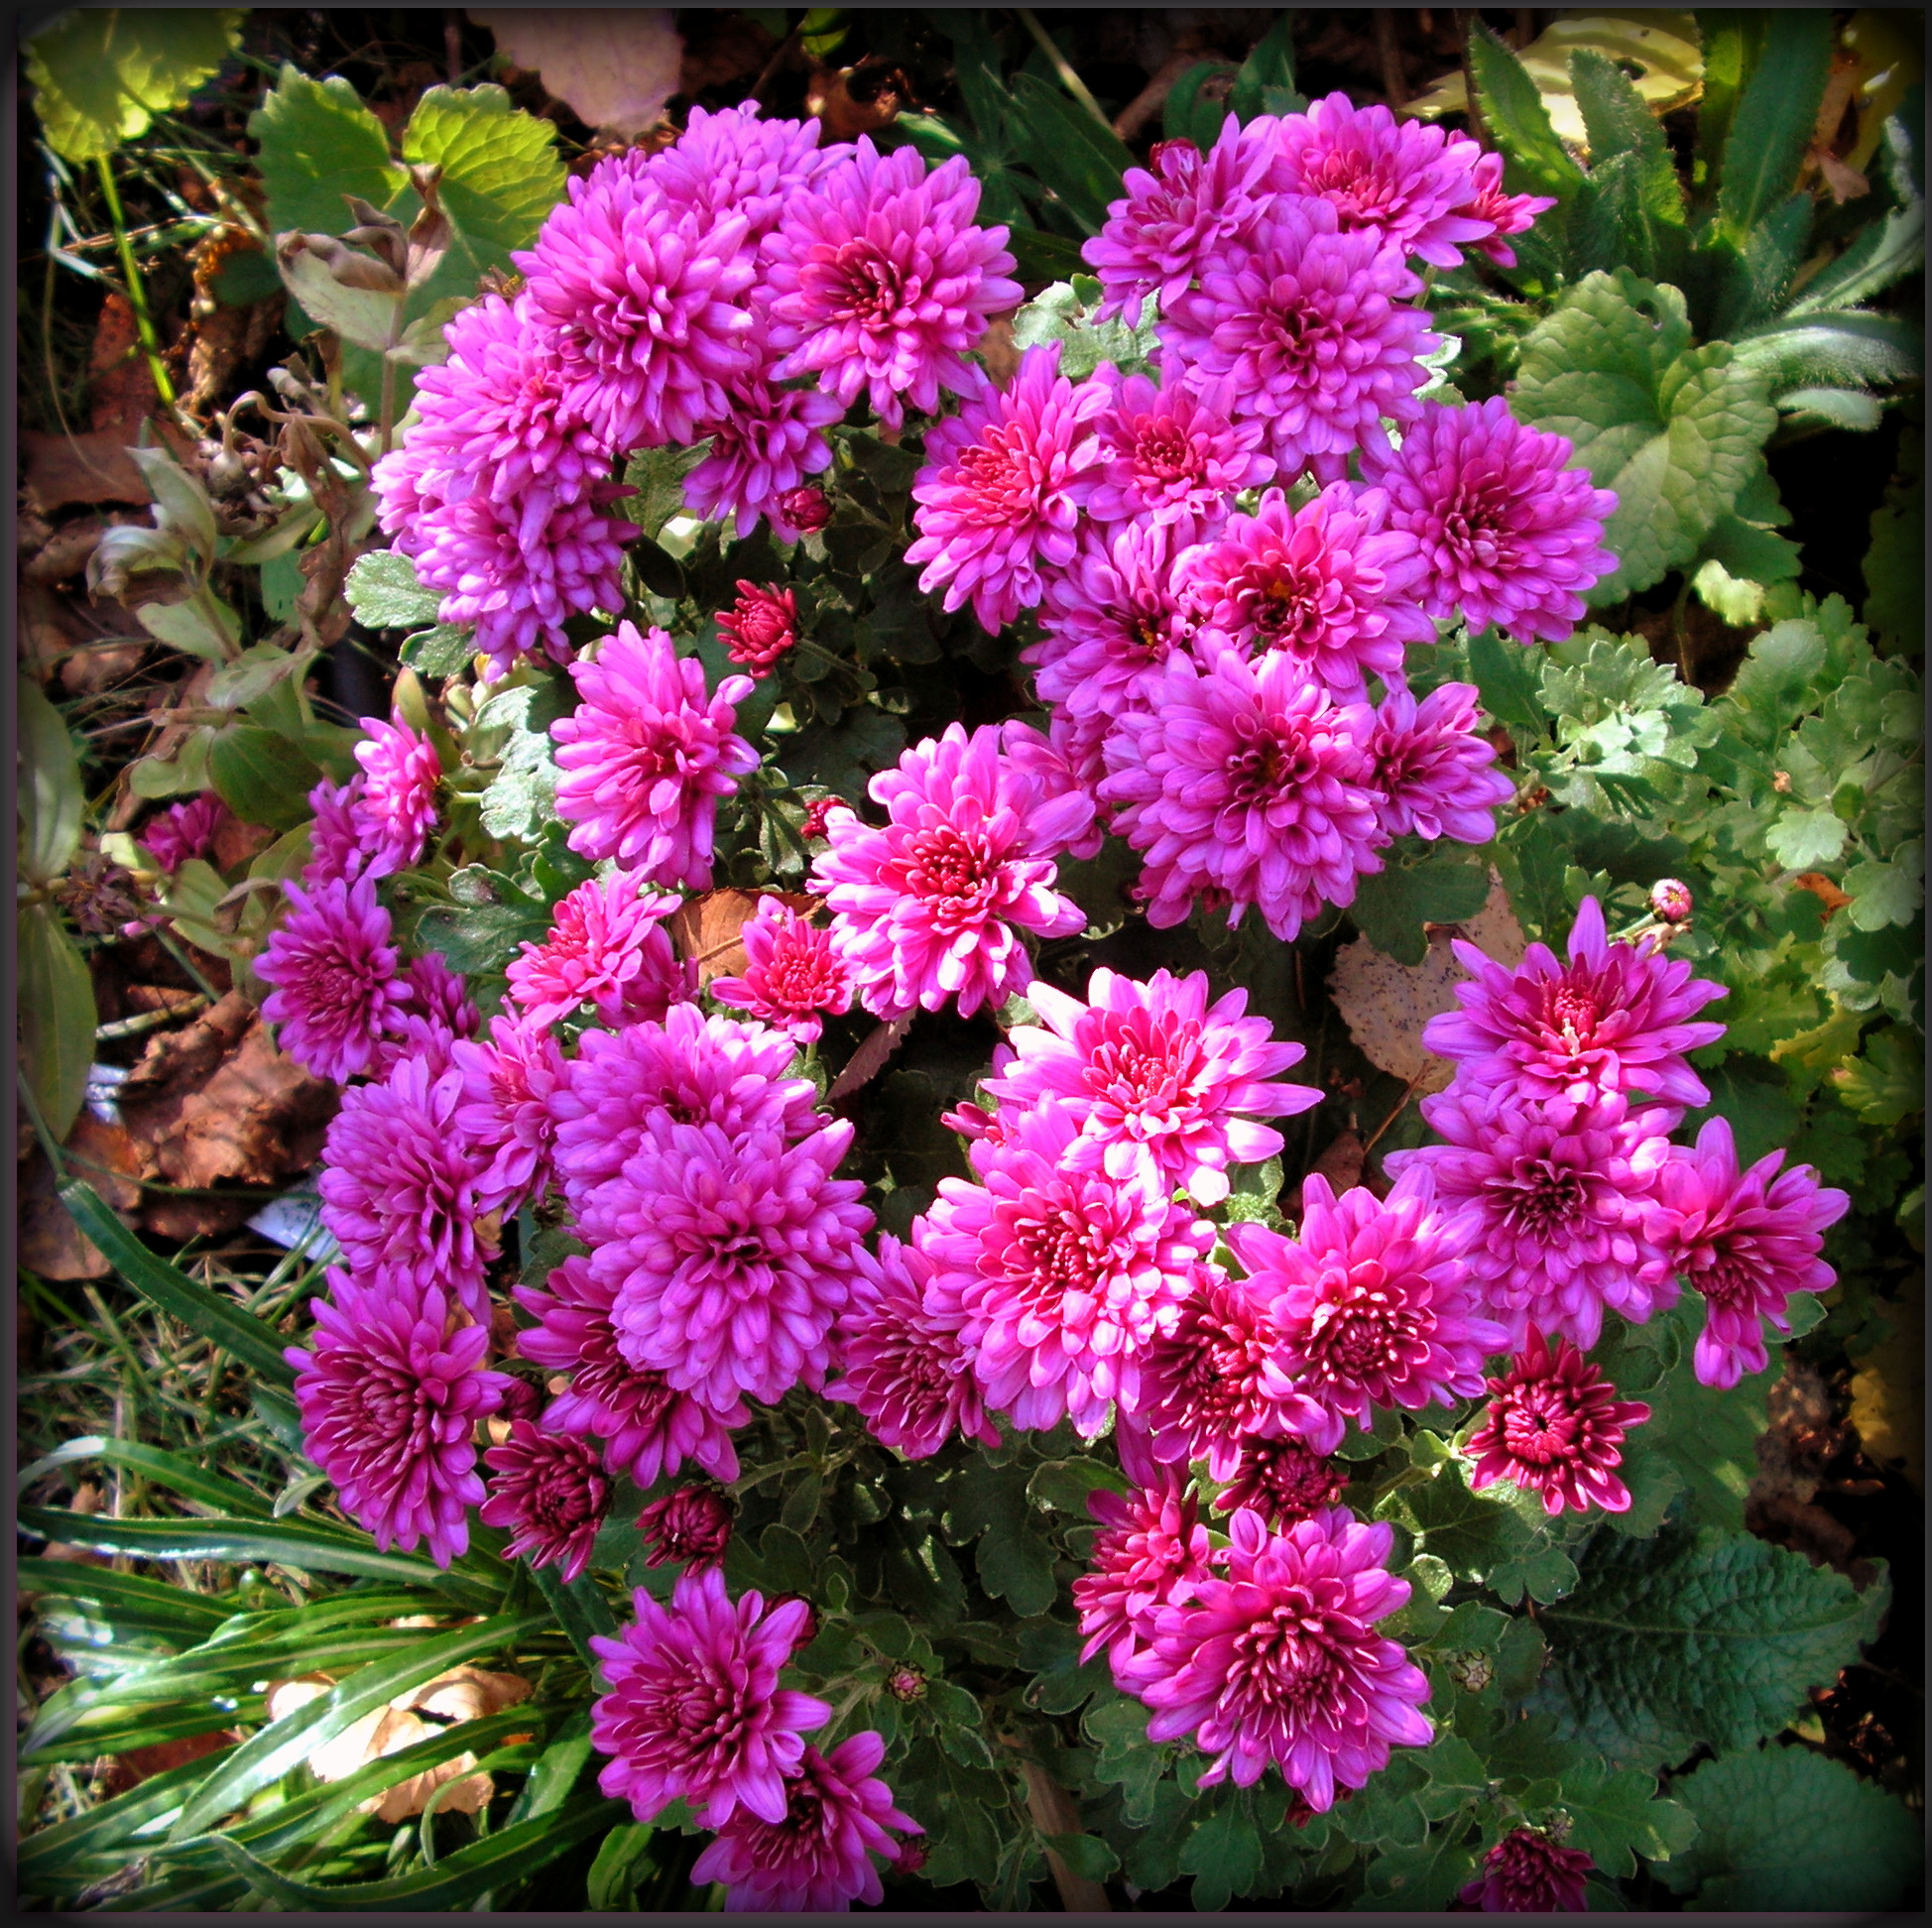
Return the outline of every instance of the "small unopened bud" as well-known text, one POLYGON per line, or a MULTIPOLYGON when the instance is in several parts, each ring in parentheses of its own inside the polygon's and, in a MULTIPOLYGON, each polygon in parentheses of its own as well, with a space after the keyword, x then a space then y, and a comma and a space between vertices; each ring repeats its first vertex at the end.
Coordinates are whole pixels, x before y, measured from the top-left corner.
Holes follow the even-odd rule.
POLYGON ((927 1852, 921 1843, 907 1841, 901 1845, 893 1863, 897 1872, 906 1875, 913 1875, 921 1871, 927 1862, 927 1852))
POLYGON ((638 1518, 639 1530, 651 1548, 645 1563, 650 1568, 671 1563, 686 1563, 692 1572, 721 1560, 729 1542, 734 1511, 730 1498, 713 1488, 696 1486, 679 1489, 645 1507, 638 1518))
POLYGON ((1446 1666, 1451 1678, 1467 1692, 1480 1693, 1489 1685, 1494 1676, 1494 1666, 1490 1656, 1478 1650, 1453 1655, 1446 1666))
POLYGON ((1170 138, 1153 143, 1148 156, 1148 169, 1158 179, 1167 179, 1166 164, 1170 156, 1179 157, 1188 154, 1198 155, 1200 151, 1193 141, 1183 138, 1170 138))
POLYGON ((780 499, 779 510, 783 519, 802 535, 813 534, 825 528, 831 517, 830 505, 822 489, 806 486, 785 492, 780 499))
POLYGON ((827 832, 827 820, 834 809, 851 807, 839 796, 826 796, 814 800, 808 805, 800 829, 801 838, 806 841, 825 838, 827 832))
POLYGON ((1662 922, 1674 925, 1684 925, 1690 921, 1693 905, 1692 894, 1688 886, 1679 880, 1667 878, 1654 883, 1648 896, 1651 913, 1662 922))
POLYGON ((902 1665, 892 1672, 885 1683, 888 1692, 902 1703, 913 1702, 923 1697, 926 1690, 926 1678, 920 1670, 908 1665, 902 1665))

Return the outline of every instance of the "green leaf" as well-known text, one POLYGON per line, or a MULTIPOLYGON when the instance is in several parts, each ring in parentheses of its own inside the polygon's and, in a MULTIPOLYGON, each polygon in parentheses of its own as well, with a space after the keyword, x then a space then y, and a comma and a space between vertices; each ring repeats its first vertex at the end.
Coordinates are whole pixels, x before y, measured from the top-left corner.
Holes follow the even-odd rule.
POLYGON ((469 665, 476 652, 473 629, 467 627, 438 623, 432 627, 406 638, 398 651, 401 663, 424 677, 446 678, 459 673, 469 665))
POLYGON ((1756 376, 1734 363, 1725 342, 1693 350, 1682 295, 1622 270, 1589 275, 1524 341, 1512 409, 1521 421, 1568 436, 1597 486, 1617 491, 1619 504, 1606 528, 1605 544, 1621 557, 1620 566, 1592 592, 1596 603, 1612 603, 1652 584, 1690 557, 1758 468, 1760 447, 1777 422, 1756 376))
POLYGON ((407 181, 406 172, 391 160, 387 133, 347 80, 337 77, 317 82, 286 62, 274 87, 250 119, 249 133, 258 145, 258 166, 267 195, 267 224, 272 235, 292 230, 338 235, 352 222, 346 197, 354 196, 384 208, 407 181))
POLYGON ((1833 29, 1829 13, 1820 9, 1792 9, 1772 11, 1764 22, 1762 42, 1737 103, 1724 146, 1718 211, 1722 228, 1739 242, 1791 193, 1797 181, 1831 68, 1833 29))
POLYGON ((323 776, 317 765, 281 733, 252 724, 236 724, 215 734, 209 749, 209 773, 214 789, 242 821, 263 824, 280 831, 290 830, 311 818, 306 796, 323 776))
POLYGON ((16 1483, 21 1489, 53 1468, 78 1461, 96 1460, 133 1469, 186 1498, 226 1513, 267 1518, 271 1513, 271 1503, 249 1489, 174 1452, 131 1440, 93 1435, 67 1441, 21 1471, 16 1483))
POLYGON ((1587 1760, 1563 1775, 1561 1804, 1572 1820, 1566 1844, 1590 1855, 1602 1871, 1616 1880, 1634 1874, 1637 1854, 1652 1862, 1667 1861, 1681 1853, 1698 1834, 1695 1819, 1675 1801, 1657 1798, 1656 1773, 1639 1767, 1618 1768, 1608 1761, 1587 1760))
POLYGON ((1832 1074, 1832 1081, 1844 1102, 1867 1126, 1887 1131, 1924 1110, 1925 1079, 1923 1037, 1901 1025, 1890 1024, 1873 1033, 1857 1059, 1832 1074))
POLYGON ((1629 253, 1617 256, 1642 275, 1674 282, 1681 279, 1687 220, 1683 191, 1659 124, 1624 70, 1602 53, 1583 49, 1571 55, 1570 69, 1576 100, 1589 136, 1590 150, 1600 163, 1612 156, 1629 160, 1633 190, 1623 238, 1629 253))
POLYGON ((163 1636, 179 1646, 197 1644, 228 1618, 228 1609, 207 1596, 192 1593, 171 1583, 70 1560, 23 1556, 16 1565, 23 1592, 98 1608, 121 1625, 163 1636))
POLYGON ((1673 1785, 1673 1792, 1699 1824, 1696 1840, 1658 1873, 1698 1911, 1782 1913, 1905 1909, 1923 1877, 1922 1822, 1898 1800, 1862 1778, 1846 1765, 1803 1747, 1770 1745, 1706 1762, 1673 1785))
POLYGON ((1584 183, 1584 174, 1560 143, 1537 87, 1513 53, 1490 30, 1472 17, 1468 48, 1468 69, 1473 78, 1482 121, 1506 156, 1506 176, 1513 191, 1524 187, 1565 201, 1575 196, 1584 183))
POLYGON ((1292 40, 1294 17, 1291 11, 1278 12, 1272 24, 1252 50, 1237 72, 1228 101, 1244 124, 1264 114, 1283 114, 1301 111, 1306 99, 1297 92, 1292 40))
POLYGON ((1445 1463, 1432 1477, 1397 1488, 1375 1507, 1375 1517, 1399 1522, 1416 1535, 1419 1549, 1445 1562, 1458 1579, 1485 1583, 1496 1566, 1525 1557, 1540 1539, 1540 1511, 1506 1482, 1487 1487, 1480 1494, 1470 1492, 1461 1462, 1445 1463))
POLYGON ((380 354, 401 336, 405 291, 399 283, 377 288, 355 285, 344 278, 363 257, 331 263, 300 233, 284 236, 277 250, 277 263, 283 282, 299 307, 313 323, 333 331, 344 343, 380 354))
POLYGON ((1261 1873, 1264 1854, 1253 1817, 1232 1801, 1223 1801, 1206 1814, 1182 1845, 1179 1860, 1180 1871, 1196 1875, 1193 1898, 1196 1909, 1217 1910, 1231 1894, 1247 1894, 1261 1873))
POLYGON ((977 1538, 976 1562, 982 1583, 994 1597, 1007 1599, 1018 1617, 1025 1618, 1045 1614, 1054 1601, 1053 1550, 1042 1537, 1026 1498, 1026 1477, 1023 1468, 1011 1466, 994 1467, 982 1461, 971 1463, 947 1488, 946 1536, 955 1544, 977 1538))
POLYGON ((1539 696, 1539 661, 1531 650, 1488 628, 1470 639, 1468 646, 1469 664, 1485 710, 1499 722, 1539 735, 1546 729, 1546 718, 1539 696))
POLYGON ((1445 1909, 1475 1872, 1475 1853, 1462 1841, 1467 1824, 1457 1823, 1433 1832, 1421 1845, 1381 1849, 1370 1862, 1362 1906, 1435 1912, 1445 1909))
POLYGON ((605 1837, 586 1876, 585 1903, 589 1911, 625 1911, 634 1905, 636 1889, 644 1873, 653 1867, 652 1848, 658 1830, 646 1825, 633 1822, 618 1824, 605 1837))
POLYGON ((284 1341, 264 1322, 154 1255, 118 1220, 88 1183, 75 1181, 61 1187, 61 1199, 83 1233, 98 1247, 127 1285, 197 1335, 208 1340, 275 1386, 292 1386, 296 1374, 284 1357, 284 1341))
POLYGON ((556 124, 515 108, 503 87, 488 83, 464 90, 438 85, 422 94, 402 141, 405 162, 439 168, 438 200, 453 229, 450 251, 431 284, 457 282, 464 293, 473 293, 476 279, 485 268, 506 264, 512 251, 530 246, 548 210, 564 196, 564 170, 555 152, 556 124))
POLYGON ((1145 369, 1154 349, 1154 316, 1150 309, 1143 314, 1140 326, 1131 329, 1119 317, 1098 324, 1084 320, 1085 306, 1071 282, 1056 282, 1021 308, 1014 318, 1014 343, 1021 349, 1057 340, 1062 344, 1058 371, 1075 382, 1087 378, 1102 364, 1112 364, 1129 374, 1145 369))
POLYGON ((1396 860, 1394 851, 1383 871, 1360 878, 1349 912, 1357 926, 1378 950, 1405 964, 1420 964, 1427 952, 1426 923, 1459 923, 1480 911, 1489 894, 1488 866, 1467 856, 1460 847, 1438 844, 1425 847, 1408 862, 1396 860))
POLYGON ((1105 225, 1108 205, 1122 194, 1124 172, 1135 163, 1132 154, 1112 128, 1033 73, 1022 71, 1012 76, 1013 130, 1021 144, 1022 156, 1040 181, 1091 235, 1105 225))
POLYGON ((378 549, 359 556, 351 568, 344 589, 357 620, 371 630, 409 629, 435 623, 442 593, 422 586, 413 559, 393 549, 378 549))
POLYGON ((1120 1867, 1119 1858, 1107 1844, 1096 1836, 1085 1833, 1041 1835, 1044 1846, 1055 1854, 1074 1874, 1095 1882, 1103 1882, 1120 1867))
POLYGON ((1764 843, 1773 858, 1787 871, 1811 870, 1836 861, 1842 852, 1849 832, 1846 823, 1829 809, 1797 809, 1787 806, 1765 831, 1764 843))
POLYGON ((27 74, 35 89, 35 106, 50 145, 67 161, 84 162, 102 158, 147 130, 153 115, 181 105, 235 51, 244 14, 237 9, 79 9, 60 14, 26 43, 27 74))
POLYGON ((1666 1528, 1654 1541, 1599 1536, 1592 1544, 1579 1587, 1568 1599, 1545 1608, 1540 1621, 1554 1659, 1533 1703, 1559 1716, 1575 1737, 1628 1766, 1680 1760, 1701 1743, 1736 1748, 1784 1726, 1811 1686, 1829 1684, 1878 1627, 1889 1589, 1875 1584, 1862 1597, 1842 1575, 1812 1568, 1803 1557, 1746 1534, 1666 1528))
POLYGON ((85 802, 78 748, 62 717, 38 684, 24 674, 18 679, 19 852, 21 871, 30 884, 49 884, 64 872, 79 842, 85 802))
POLYGON ((1913 839, 1899 847, 1889 861, 1865 860, 1848 870, 1843 885, 1853 900, 1846 913, 1861 931, 1877 931, 1889 925, 1909 925, 1922 909, 1924 859, 1922 839, 1913 839))
POLYGON ((18 1016, 22 1072, 47 1128, 57 1143, 64 1140, 82 1106, 98 1021, 90 973, 80 953, 52 904, 36 903, 25 906, 18 932, 19 1005, 18 1016))

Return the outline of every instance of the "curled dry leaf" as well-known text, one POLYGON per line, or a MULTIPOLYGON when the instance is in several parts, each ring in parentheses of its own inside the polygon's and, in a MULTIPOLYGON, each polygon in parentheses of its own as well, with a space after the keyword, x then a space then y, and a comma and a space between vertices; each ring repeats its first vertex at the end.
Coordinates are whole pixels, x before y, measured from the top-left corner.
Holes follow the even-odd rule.
MULTIPOLYGON (((58 1181, 37 1146, 21 1172, 19 1204, 19 1263, 43 1278, 67 1280, 105 1277, 111 1268, 107 1260, 81 1232, 58 1195, 58 1181)), ((125 1128, 104 1122, 83 1109, 68 1135, 64 1149, 71 1173, 88 1181, 113 1211, 130 1224, 141 1200, 141 1153, 125 1128)))
POLYGON ((471 10, 468 17, 494 34, 499 51, 517 66, 537 71, 549 95, 567 104, 585 124, 635 138, 654 125, 680 84, 683 48, 671 11, 644 9, 471 10))
POLYGON ((1447 1086, 1453 1067, 1424 1050, 1420 1034, 1429 1018, 1456 1009, 1455 989, 1471 975, 1456 962, 1451 946, 1456 937, 1465 938, 1508 967, 1516 964, 1524 954, 1527 942, 1510 909, 1500 878, 1492 871, 1491 894, 1481 913, 1461 925, 1429 925, 1428 953, 1420 965, 1404 966, 1382 953, 1362 937, 1340 950, 1330 980, 1330 990, 1356 1044, 1371 1062, 1425 1094, 1447 1086))
POLYGON ((741 975, 748 962, 740 936, 743 925, 756 915, 768 896, 806 915, 818 908, 819 899, 795 893, 763 893, 729 888, 713 891, 687 901, 666 922, 679 955, 696 966, 700 987, 717 977, 741 975))

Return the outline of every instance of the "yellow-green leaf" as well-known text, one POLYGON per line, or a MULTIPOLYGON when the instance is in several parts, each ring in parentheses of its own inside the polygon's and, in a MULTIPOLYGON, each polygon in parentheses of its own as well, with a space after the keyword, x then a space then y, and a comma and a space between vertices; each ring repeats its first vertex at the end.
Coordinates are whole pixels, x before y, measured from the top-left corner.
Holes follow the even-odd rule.
POLYGON ((26 905, 18 931, 19 1023, 22 1069, 46 1125, 57 1140, 63 1140, 80 1111, 92 1056, 97 1016, 89 972, 75 944, 52 906, 43 903, 26 905))
POLYGON ((77 9, 60 14, 27 44, 27 71, 35 90, 35 105, 51 147, 70 162, 100 159, 146 130, 154 114, 183 104, 237 47, 243 13, 237 9, 77 9))

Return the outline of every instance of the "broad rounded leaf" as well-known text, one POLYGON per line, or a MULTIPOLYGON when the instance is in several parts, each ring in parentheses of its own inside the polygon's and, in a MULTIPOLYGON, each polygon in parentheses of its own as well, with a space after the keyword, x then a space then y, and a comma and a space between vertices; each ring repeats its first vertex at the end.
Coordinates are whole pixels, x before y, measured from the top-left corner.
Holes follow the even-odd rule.
POLYGON ((212 75, 238 45, 242 11, 222 9, 88 8, 63 12, 27 42, 27 72, 36 92, 35 104, 50 145, 67 161, 84 162, 108 156, 123 142, 144 133, 154 114, 183 104, 194 90, 212 75))

